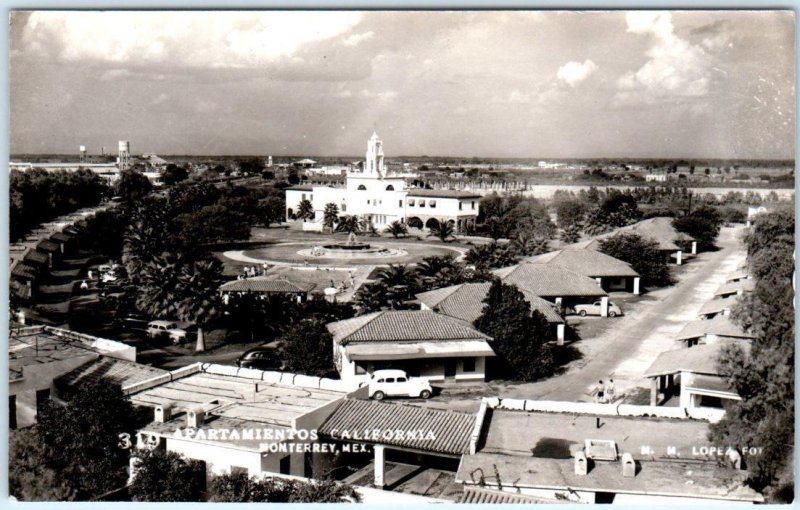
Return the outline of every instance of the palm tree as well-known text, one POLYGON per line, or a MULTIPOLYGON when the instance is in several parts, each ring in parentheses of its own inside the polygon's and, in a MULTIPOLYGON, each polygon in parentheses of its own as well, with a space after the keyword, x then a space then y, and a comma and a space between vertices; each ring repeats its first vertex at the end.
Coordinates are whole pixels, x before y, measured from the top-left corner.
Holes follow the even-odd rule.
POLYGON ((337 226, 335 231, 340 232, 357 234, 361 232, 362 230, 361 222, 357 216, 353 215, 347 215, 339 217, 337 226))
POLYGON ((520 231, 512 241, 512 245, 519 254, 523 256, 532 256, 542 254, 547 252, 549 248, 547 239, 534 235, 526 231, 520 231))
POLYGON ((402 236, 406 236, 408 232, 407 226, 403 223, 399 221, 394 221, 387 227, 387 231, 395 238, 402 236))
POLYGON ((298 205, 297 217, 304 221, 314 218, 314 212, 312 203, 306 199, 301 201, 298 205))
POLYGON ((446 220, 440 220, 432 225, 431 226, 429 235, 434 236, 438 238, 443 242, 447 242, 448 239, 454 236, 455 230, 453 224, 446 220))
POLYGON ((402 303, 410 298, 413 293, 417 292, 419 288, 419 284, 416 272, 406 265, 398 265, 390 264, 389 267, 381 271, 378 275, 378 281, 384 283, 388 289, 387 296, 389 303, 392 308, 397 308, 401 307, 402 303))
POLYGON ((421 262, 417 264, 416 271, 420 278, 433 288, 437 288, 462 283, 466 280, 465 269, 462 263, 456 262, 453 255, 448 254, 444 256, 431 256, 423 258, 421 262))
POLYGON ((332 230, 338 219, 339 210, 337 205, 334 203, 329 203, 325 205, 323 216, 323 226, 331 230, 332 230))

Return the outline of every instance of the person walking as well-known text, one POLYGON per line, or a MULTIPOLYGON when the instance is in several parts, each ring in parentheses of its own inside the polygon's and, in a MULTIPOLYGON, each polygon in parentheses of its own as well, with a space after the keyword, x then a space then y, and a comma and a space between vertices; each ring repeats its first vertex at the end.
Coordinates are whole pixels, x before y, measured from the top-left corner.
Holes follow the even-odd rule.
POLYGON ((609 402, 613 401, 615 394, 615 385, 613 379, 609 379, 609 382, 606 384, 605 389, 605 397, 609 402))
POLYGON ((596 389, 595 398, 595 402, 598 403, 605 403, 605 395, 604 388, 605 388, 604 384, 602 380, 600 380, 598 385, 596 389))

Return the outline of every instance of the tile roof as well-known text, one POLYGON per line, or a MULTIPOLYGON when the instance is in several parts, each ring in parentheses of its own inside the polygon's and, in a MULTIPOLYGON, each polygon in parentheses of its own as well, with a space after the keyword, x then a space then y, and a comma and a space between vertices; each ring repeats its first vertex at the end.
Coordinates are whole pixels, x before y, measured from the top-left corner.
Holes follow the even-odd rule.
MULTIPOLYGON (((464 491, 457 503, 464 504, 532 504, 536 503, 549 504, 558 503, 561 501, 550 500, 522 494, 471 486, 465 486, 464 491)), ((566 500, 562 503, 569 503, 566 500)))
POLYGON ((548 298, 577 296, 578 297, 599 297, 607 295, 595 280, 559 266, 523 262, 517 265, 499 269, 492 271, 507 284, 513 284, 522 290, 530 292, 538 296, 548 298))
POLYGON ((408 197, 441 198, 459 198, 463 199, 468 198, 480 198, 481 195, 471 192, 456 190, 445 190, 409 189, 407 195, 408 197))
POLYGON ((586 249, 599 250, 599 241, 613 236, 618 233, 625 232, 633 232, 649 238, 657 242, 660 250, 671 251, 677 251, 681 249, 675 242, 677 240, 685 240, 690 241, 694 239, 683 233, 678 232, 672 225, 672 218, 666 217, 658 217, 640 221, 631 225, 623 227, 607 233, 596 236, 595 238, 565 246, 564 250, 582 250, 586 249))
POLYGON ((327 328, 337 343, 343 345, 358 343, 395 342, 470 340, 491 340, 491 338, 475 329, 464 321, 428 310, 393 310, 376 312, 353 318, 328 324, 327 328))
MULTIPOLYGON (((419 300, 434 311, 463 320, 471 324, 481 315, 485 306, 483 302, 492 283, 485 282, 483 283, 467 283, 434 290, 416 295, 419 300)), ((544 315, 549 323, 563 323, 564 319, 555 311, 554 305, 530 292, 523 290, 523 294, 533 310, 537 310, 544 315)))
POLYGON ((698 315, 703 316, 709 314, 714 314, 719 313, 725 310, 730 310, 732 306, 736 304, 739 296, 734 295, 729 297, 713 299, 705 303, 701 308, 698 315))
POLYGON ((42 240, 36 245, 37 249, 46 252, 57 252, 61 249, 59 244, 49 240, 42 240))
POLYGON ((49 262, 49 258, 47 254, 34 250, 29 250, 25 255, 22 260, 38 263, 44 264, 49 262))
POLYGON ((595 250, 559 250, 525 259, 533 263, 551 264, 560 266, 577 273, 590 277, 635 277, 639 275, 629 264, 620 260, 595 250))
POLYGON ((468 453, 470 438, 475 425, 476 415, 471 413, 392 403, 353 399, 344 399, 317 431, 321 435, 342 440, 353 440, 408 448, 417 450, 454 455, 459 455, 468 453))
POLYGON ((715 296, 724 296, 728 294, 736 293, 741 290, 747 292, 752 291, 755 287, 755 279, 746 279, 733 282, 729 282, 722 285, 715 291, 715 296))
POLYGON ((97 382, 102 380, 122 387, 149 379, 156 376, 168 374, 168 371, 129 361, 107 357, 100 357, 81 366, 57 379, 57 383, 69 388, 75 388, 85 384, 97 382))
POLYGON ((277 293, 307 293, 313 290, 317 285, 307 282, 296 282, 284 279, 278 279, 267 277, 253 277, 240 280, 235 280, 225 283, 220 287, 220 291, 227 292, 246 292, 250 291, 254 292, 277 293))
POLYGON ((711 335, 741 338, 753 338, 753 335, 744 331, 731 320, 729 316, 718 315, 710 319, 701 319, 692 321, 686 324, 678 334, 676 338, 683 341, 701 337, 705 335, 711 335))
POLYGON ((55 232, 50 236, 50 240, 57 242, 64 243, 69 241, 74 237, 65 231, 60 232, 55 232))
POLYGON ((37 274, 37 269, 34 267, 17 260, 12 264, 11 271, 11 275, 14 276, 25 279, 32 279, 36 278, 37 274))
POLYGON ((723 342, 710 344, 703 344, 692 347, 667 351, 660 354, 645 372, 643 377, 654 377, 660 375, 672 374, 683 371, 711 375, 721 375, 717 362, 722 349, 727 345, 723 342))

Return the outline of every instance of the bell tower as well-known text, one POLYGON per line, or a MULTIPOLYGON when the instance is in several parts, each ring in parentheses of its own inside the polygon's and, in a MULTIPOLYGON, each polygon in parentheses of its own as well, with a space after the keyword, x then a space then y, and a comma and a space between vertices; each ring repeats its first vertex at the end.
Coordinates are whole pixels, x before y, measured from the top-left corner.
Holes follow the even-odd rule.
POLYGON ((375 177, 381 179, 385 176, 384 161, 384 155, 382 146, 382 142, 375 131, 368 142, 368 146, 365 161, 365 175, 375 177))

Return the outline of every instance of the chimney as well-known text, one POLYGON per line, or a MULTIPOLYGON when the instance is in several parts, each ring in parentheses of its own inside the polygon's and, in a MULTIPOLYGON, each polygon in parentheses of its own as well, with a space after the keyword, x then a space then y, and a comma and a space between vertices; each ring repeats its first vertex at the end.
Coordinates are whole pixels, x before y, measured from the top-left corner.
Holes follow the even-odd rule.
POLYGON ((172 418, 172 405, 168 403, 156 405, 154 413, 155 417, 154 418, 155 422, 164 423, 168 421, 172 418))
POLYGON ((636 464, 631 454, 626 452, 622 455, 621 459, 622 471, 623 477, 628 478, 634 478, 636 475, 636 464))
POLYGON ((574 453, 574 471, 576 475, 588 475, 588 460, 584 450, 579 450, 574 453))
POLYGON ((203 424, 205 416, 205 412, 202 408, 198 407, 187 412, 187 428, 197 428, 203 424))

